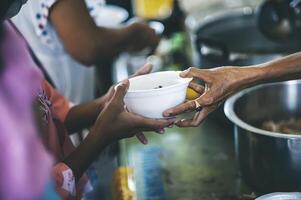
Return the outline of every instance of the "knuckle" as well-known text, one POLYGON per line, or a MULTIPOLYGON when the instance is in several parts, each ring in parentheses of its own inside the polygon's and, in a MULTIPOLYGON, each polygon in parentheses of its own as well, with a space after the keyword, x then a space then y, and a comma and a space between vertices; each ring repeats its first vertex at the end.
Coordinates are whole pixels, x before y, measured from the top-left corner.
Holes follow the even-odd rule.
POLYGON ((198 127, 199 125, 199 123, 197 122, 192 122, 191 125, 193 127, 198 127))
POLYGON ((125 84, 121 83, 117 85, 116 90, 118 92, 122 91, 124 89, 124 85, 125 84))
POLYGON ((156 127, 157 125, 156 121, 152 119, 145 118, 145 121, 144 121, 146 125, 148 125, 150 127, 156 127))
POLYGON ((196 107, 194 106, 196 106, 194 101, 189 101, 188 108, 192 109, 196 107))
POLYGON ((194 68, 193 67, 189 67, 187 70, 189 74, 193 72, 194 70, 194 68))
POLYGON ((207 96, 204 100, 204 102, 206 105, 210 105, 213 104, 215 100, 214 97, 210 96, 208 98, 207 96))
POLYGON ((160 124, 153 124, 152 127, 154 129, 160 129, 164 127, 160 124))

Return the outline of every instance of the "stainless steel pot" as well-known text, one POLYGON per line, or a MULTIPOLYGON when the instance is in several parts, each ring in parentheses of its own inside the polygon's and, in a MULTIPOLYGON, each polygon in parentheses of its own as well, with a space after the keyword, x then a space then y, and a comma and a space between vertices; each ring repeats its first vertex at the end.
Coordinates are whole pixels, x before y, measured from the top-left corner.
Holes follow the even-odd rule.
POLYGON ((263 121, 268 120, 280 120, 301 117, 301 80, 297 81, 282 82, 271 84, 267 84, 242 91, 233 96, 226 101, 224 109, 227 117, 234 123, 235 145, 235 149, 240 168, 241 174, 246 182, 260 192, 291 191, 301 191, 301 135, 289 135, 273 132, 266 131, 259 128, 263 121))

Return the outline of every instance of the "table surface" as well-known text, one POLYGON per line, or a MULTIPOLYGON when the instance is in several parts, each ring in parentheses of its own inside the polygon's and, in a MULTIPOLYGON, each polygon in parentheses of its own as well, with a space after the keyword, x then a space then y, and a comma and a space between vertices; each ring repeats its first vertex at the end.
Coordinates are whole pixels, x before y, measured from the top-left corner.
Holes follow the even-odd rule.
POLYGON ((160 135, 152 133, 147 134, 150 143, 146 146, 139 143, 136 138, 123 140, 121 150, 121 164, 133 167, 135 174, 136 188, 138 199, 181 199, 185 200, 189 199, 216 200, 230 200, 241 199, 242 194, 249 194, 253 191, 240 179, 234 151, 233 137, 232 135, 233 131, 232 127, 227 126, 214 118, 208 118, 200 127, 180 129, 175 127, 168 129, 164 135, 160 135))

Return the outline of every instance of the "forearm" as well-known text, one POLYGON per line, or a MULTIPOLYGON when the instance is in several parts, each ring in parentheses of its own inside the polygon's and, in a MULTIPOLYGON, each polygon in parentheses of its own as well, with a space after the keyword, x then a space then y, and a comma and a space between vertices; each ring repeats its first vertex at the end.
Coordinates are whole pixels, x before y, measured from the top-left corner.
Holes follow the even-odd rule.
POLYGON ((98 132, 91 131, 85 140, 81 143, 79 147, 66 158, 65 157, 64 163, 69 166, 72 170, 75 177, 76 181, 78 181, 80 177, 81 177, 91 164, 104 149, 109 143, 104 136, 106 134, 100 134, 102 133, 98 132))
POLYGON ((120 52, 124 47, 123 43, 127 41, 128 32, 127 28, 122 30, 97 27, 89 13, 84 1, 85 0, 64 0, 62 1, 58 1, 50 10, 50 21, 60 37, 64 46, 70 55, 83 64, 88 65, 92 65, 98 63, 102 59, 113 56, 120 52))
POLYGON ((102 110, 104 107, 106 102, 106 98, 104 96, 93 101, 78 105, 73 107, 69 112, 64 123, 67 130, 69 134, 71 134, 79 131, 83 129, 88 128, 92 126, 96 120, 99 114, 102 110))
POLYGON ((128 42, 131 35, 131 31, 130 29, 126 27, 122 28, 110 28, 98 27, 96 33, 95 31, 94 37, 96 42, 95 45, 95 49, 90 53, 95 54, 91 56, 93 57, 95 63, 97 63, 103 60, 104 59, 111 59, 116 56, 120 53, 126 50, 127 46, 129 45, 128 42))
POLYGON ((238 84, 242 87, 249 87, 257 84, 281 81, 292 80, 301 78, 301 53, 296 53, 291 55, 275 60, 265 63, 257 65, 246 67, 240 68, 240 78, 238 78, 238 84))

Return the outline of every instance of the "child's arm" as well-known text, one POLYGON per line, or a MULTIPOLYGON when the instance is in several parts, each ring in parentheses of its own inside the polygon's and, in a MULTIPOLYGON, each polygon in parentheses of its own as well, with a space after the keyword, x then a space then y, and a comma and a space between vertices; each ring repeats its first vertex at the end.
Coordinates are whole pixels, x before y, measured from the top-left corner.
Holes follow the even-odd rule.
POLYGON ((103 109, 105 106, 105 104, 109 99, 106 94, 105 96, 99 98, 95 100, 72 107, 68 113, 64 123, 67 130, 69 134, 72 134, 86 128, 90 128, 95 122, 99 114, 103 109))
MULTIPOLYGON (((97 118, 100 112, 104 109, 105 105, 112 97, 114 93, 114 86, 112 86, 104 96, 93 101, 82 104, 71 108, 66 117, 64 122, 67 130, 69 134, 71 134, 79 131, 85 128, 89 128, 93 125, 97 118)), ((131 77, 147 74, 151 72, 152 70, 152 65, 150 64, 146 64, 138 70, 131 77)))
POLYGON ((118 85, 116 91, 110 101, 98 117, 90 133, 80 146, 72 153, 65 159, 64 163, 71 168, 75 178, 78 180, 87 169, 90 164, 95 160, 101 151, 109 144, 123 138, 127 138, 132 137, 136 135, 140 141, 146 145, 147 141, 142 131, 149 131, 162 132, 162 129, 171 125, 174 123, 175 119, 173 118, 157 120, 144 118, 134 114, 126 111, 123 100, 127 89, 129 85, 129 81, 126 81, 122 84, 118 85))

